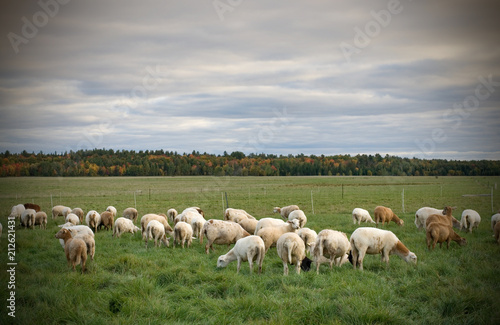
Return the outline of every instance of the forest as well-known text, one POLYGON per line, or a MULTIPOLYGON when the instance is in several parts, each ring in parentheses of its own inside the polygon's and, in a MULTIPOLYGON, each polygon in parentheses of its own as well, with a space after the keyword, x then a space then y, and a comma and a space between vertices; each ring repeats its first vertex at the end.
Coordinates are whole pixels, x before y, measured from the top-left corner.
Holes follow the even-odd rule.
POLYGON ((301 154, 297 155, 251 154, 246 155, 238 151, 218 155, 198 152, 180 153, 161 150, 147 150, 143 151, 103 149, 95 149, 45 154, 41 152, 36 154, 24 151, 20 153, 11 153, 7 151, 0 154, 1 164, 0 177, 39 176, 183 176, 207 175, 212 176, 305 176, 309 175, 342 176, 354 176, 358 175, 373 176, 500 176, 500 161, 487 160, 467 161, 439 159, 402 158, 395 156, 377 154, 373 155, 359 154, 355 156, 345 155, 318 156, 301 154))

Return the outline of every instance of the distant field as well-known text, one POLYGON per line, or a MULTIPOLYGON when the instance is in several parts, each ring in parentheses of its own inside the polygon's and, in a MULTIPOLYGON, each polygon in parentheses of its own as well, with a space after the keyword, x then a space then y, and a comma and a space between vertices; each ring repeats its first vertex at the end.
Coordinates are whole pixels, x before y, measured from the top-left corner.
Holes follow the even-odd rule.
MULTIPOLYGON (((87 262, 88 272, 83 275, 68 268, 62 248, 54 236, 64 219, 49 220, 47 230, 16 229, 16 324, 77 323, 137 324, 190 323, 222 324, 259 323, 301 324, 331 323, 500 324, 500 313, 496 306, 500 298, 500 283, 498 279, 500 246, 494 242, 490 225, 492 210, 491 196, 464 196, 493 193, 493 208, 495 212, 500 208, 498 185, 500 177, 164 177, 109 178, 0 178, 0 221, 4 227, 1 240, 0 261, 1 269, 7 268, 7 218, 13 205, 28 202, 38 203, 49 216, 51 205, 58 204, 101 212, 109 205, 115 206, 119 212, 128 207, 136 207, 140 214, 165 212, 171 207, 181 211, 188 206, 199 206, 205 211, 206 217, 220 219, 228 201, 230 207, 245 209, 257 218, 278 216, 272 214, 272 207, 298 204, 309 218, 306 226, 318 231, 327 228, 343 231, 349 235, 358 227, 352 223, 351 212, 354 207, 366 208, 373 215, 374 206, 384 205, 392 208, 406 223, 402 228, 392 223, 386 228, 393 231, 409 249, 417 254, 419 262, 416 268, 391 255, 389 268, 382 265, 379 256, 366 256, 363 272, 353 270, 350 264, 331 270, 325 265, 321 267, 319 276, 314 272, 304 272, 297 276, 292 270, 288 277, 284 277, 282 264, 273 247, 265 257, 263 275, 249 274, 248 263, 244 263, 240 274, 236 276, 236 261, 224 269, 216 269, 216 257, 227 252, 229 248, 216 245, 216 252, 206 255, 201 244, 195 239, 190 249, 172 248, 146 249, 139 235, 124 234, 120 239, 112 239, 111 232, 99 231, 96 235, 96 260, 87 262), (415 211, 424 205, 440 208, 446 205, 456 206, 455 218, 460 219, 461 210, 468 208, 478 211, 483 219, 479 229, 471 234, 460 232, 469 242, 464 248, 452 243, 449 251, 445 248, 428 252, 425 243, 425 233, 417 230, 413 222, 415 211)), ((12 322, 7 306, 9 274, 0 272, 1 309, 0 324, 12 322)))

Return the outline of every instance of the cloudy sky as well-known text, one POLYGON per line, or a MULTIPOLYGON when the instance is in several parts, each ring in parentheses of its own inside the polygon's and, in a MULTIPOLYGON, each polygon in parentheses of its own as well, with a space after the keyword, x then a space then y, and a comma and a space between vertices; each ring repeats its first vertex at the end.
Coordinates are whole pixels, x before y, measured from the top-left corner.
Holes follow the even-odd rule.
POLYGON ((0 22, 0 152, 59 152, 95 148, 139 150, 199 151, 217 154, 239 150, 246 153, 305 154, 388 154, 407 157, 458 159, 500 159, 500 25, 498 1, 319 1, 195 0, 129 1, 91 1, 41 0, 37 1, 9 1, 1 5, 0 22))

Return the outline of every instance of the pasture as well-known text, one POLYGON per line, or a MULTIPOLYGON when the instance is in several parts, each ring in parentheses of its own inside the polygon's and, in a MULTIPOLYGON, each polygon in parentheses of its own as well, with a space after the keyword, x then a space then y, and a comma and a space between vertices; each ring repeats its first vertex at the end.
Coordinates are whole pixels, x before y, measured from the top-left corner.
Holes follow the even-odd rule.
POLYGON ((497 188, 499 177, 156 177, 129 178, 0 178, 0 221, 4 227, 0 245, 0 298, 1 304, 0 323, 33 324, 181 324, 185 323, 218 324, 403 324, 500 324, 500 312, 497 305, 500 300, 500 246, 493 240, 490 219, 492 215, 491 198, 487 196, 461 196, 467 194, 490 194, 493 187, 493 202, 495 213, 500 207, 500 198, 497 188), (372 216, 376 205, 388 206, 406 222, 402 228, 393 223, 383 228, 393 231, 406 246, 418 256, 418 265, 412 266, 393 254, 388 267, 381 263, 380 256, 366 256, 363 271, 353 270, 350 264, 331 270, 323 263, 318 276, 314 270, 297 275, 292 267, 288 276, 283 276, 283 264, 272 247, 264 258, 263 275, 249 274, 248 263, 243 263, 240 274, 236 274, 236 261, 221 269, 216 268, 217 257, 229 251, 227 246, 214 245, 216 250, 207 255, 197 239, 190 248, 166 247, 146 249, 140 235, 123 234, 121 238, 112 238, 110 231, 100 230, 95 234, 96 256, 94 261, 87 259, 87 273, 74 272, 68 267, 62 247, 54 236, 63 222, 62 216, 53 221, 50 215, 51 205, 63 205, 101 212, 109 205, 116 206, 119 218, 124 208, 136 206, 140 216, 149 213, 165 213, 170 207, 181 211, 188 206, 200 206, 205 212, 205 219, 222 219, 227 199, 230 207, 244 209, 258 219, 265 217, 280 217, 271 213, 274 206, 298 204, 308 217, 307 227, 319 231, 326 228, 343 231, 349 236, 358 226, 352 223, 351 212, 356 206, 367 209, 372 216), (414 226, 414 212, 423 205, 440 208, 446 205, 457 206, 453 215, 460 220, 461 211, 467 208, 478 211, 482 219, 479 228, 472 233, 459 232, 469 243, 461 248, 455 243, 428 252, 425 241, 425 233, 414 226), (23 229, 15 225, 15 290, 7 290, 12 277, 6 272, 8 260, 7 217, 13 204, 38 203, 49 217, 47 229, 23 229), (15 293, 15 319, 7 315, 10 291, 15 293))

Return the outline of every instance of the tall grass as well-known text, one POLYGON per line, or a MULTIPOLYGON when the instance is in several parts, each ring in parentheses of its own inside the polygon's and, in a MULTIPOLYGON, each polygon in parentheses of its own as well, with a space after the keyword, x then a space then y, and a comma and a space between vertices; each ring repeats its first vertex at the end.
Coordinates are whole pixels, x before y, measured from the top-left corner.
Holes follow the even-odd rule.
MULTIPOLYGON (((68 323, 91 324, 177 324, 192 323, 215 324, 302 324, 306 323, 351 324, 381 323, 394 324, 500 324, 500 314, 496 305, 500 299, 499 263, 500 246, 494 242, 490 226, 491 206, 489 197, 462 197, 463 194, 490 194, 490 188, 500 181, 498 177, 289 177, 267 178, 166 177, 162 178, 14 178, 0 179, 0 220, 4 227, 0 249, 1 270, 7 265, 7 251, 6 218, 14 204, 34 201, 49 213, 51 203, 102 211, 112 204, 120 211, 127 207, 136 205, 140 215, 151 212, 163 212, 172 207, 180 211, 189 206, 200 206, 206 213, 206 217, 221 219, 226 192, 230 206, 245 209, 256 217, 272 217, 272 207, 293 204, 301 206, 308 218, 307 226, 318 231, 325 228, 340 230, 350 235, 355 230, 350 214, 354 206, 372 210, 377 205, 390 206, 406 223, 401 228, 392 223, 385 228, 393 231, 419 257, 416 268, 393 255, 388 266, 380 262, 380 256, 366 256, 363 271, 355 271, 350 264, 330 270, 326 264, 321 266, 319 276, 313 271, 283 276, 283 265, 272 247, 264 259, 263 275, 250 274, 247 263, 243 264, 240 274, 236 274, 236 262, 223 269, 216 269, 217 256, 227 253, 228 247, 215 245, 216 252, 207 255, 197 239, 190 248, 146 248, 139 235, 124 234, 121 238, 112 238, 111 233, 104 230, 96 232, 96 256, 94 261, 88 260, 86 273, 72 272, 67 265, 62 248, 54 236, 63 218, 49 219, 47 230, 16 228, 16 318, 8 317, 4 305, 0 314, 0 323, 37 324, 68 323), (452 243, 449 248, 427 251, 424 232, 417 230, 413 223, 415 210, 423 206, 440 207, 444 205, 457 205, 456 218, 465 207, 477 210, 484 220, 473 234, 460 232, 469 242, 464 248, 452 243), (405 189, 405 212, 402 211, 402 189, 405 189)), ((0 272, 0 301, 7 301, 8 272, 0 272)), ((493 190, 495 209, 499 209, 497 191, 493 190)))

